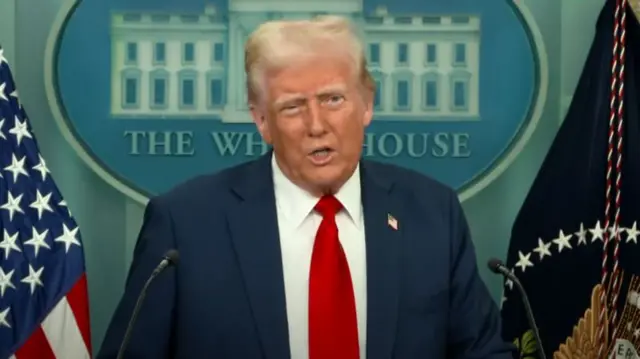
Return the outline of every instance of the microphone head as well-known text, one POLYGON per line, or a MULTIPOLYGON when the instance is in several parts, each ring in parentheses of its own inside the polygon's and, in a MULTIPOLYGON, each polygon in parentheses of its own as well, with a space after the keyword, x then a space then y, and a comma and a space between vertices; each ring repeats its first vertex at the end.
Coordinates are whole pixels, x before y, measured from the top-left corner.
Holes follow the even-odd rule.
POLYGON ((178 265, 179 261, 179 252, 175 249, 170 249, 165 253, 164 257, 169 263, 169 264, 174 266, 178 265))
POLYGON ((500 260, 496 258, 491 258, 488 262, 488 266, 491 271, 497 274, 500 274, 500 270, 498 269, 503 266, 504 266, 503 262, 500 260))

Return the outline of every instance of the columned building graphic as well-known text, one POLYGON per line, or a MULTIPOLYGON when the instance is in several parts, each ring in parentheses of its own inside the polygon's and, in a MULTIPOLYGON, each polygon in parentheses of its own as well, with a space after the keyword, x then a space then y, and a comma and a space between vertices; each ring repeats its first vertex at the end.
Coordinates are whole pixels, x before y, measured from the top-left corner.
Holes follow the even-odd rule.
POLYGON ((479 73, 480 17, 452 14, 391 14, 383 6, 370 13, 363 13, 361 0, 299 0, 292 2, 277 0, 229 0, 228 11, 222 12, 209 4, 199 13, 122 12, 113 14, 111 21, 111 116, 115 119, 175 119, 218 120, 229 123, 250 121, 247 105, 244 69, 244 45, 249 33, 263 21, 274 19, 307 18, 321 14, 337 14, 351 17, 362 32, 369 68, 376 82, 375 114, 385 120, 437 121, 466 121, 479 119, 479 73))

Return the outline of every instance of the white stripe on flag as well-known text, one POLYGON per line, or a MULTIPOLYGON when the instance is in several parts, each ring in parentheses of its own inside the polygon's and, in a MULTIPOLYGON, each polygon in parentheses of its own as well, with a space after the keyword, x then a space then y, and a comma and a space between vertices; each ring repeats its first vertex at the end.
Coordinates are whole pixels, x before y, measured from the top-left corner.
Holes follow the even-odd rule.
POLYGON ((89 353, 75 319, 72 309, 69 304, 66 297, 63 297, 46 318, 41 325, 45 335, 49 342, 53 352, 57 358, 72 359, 90 359, 89 353))

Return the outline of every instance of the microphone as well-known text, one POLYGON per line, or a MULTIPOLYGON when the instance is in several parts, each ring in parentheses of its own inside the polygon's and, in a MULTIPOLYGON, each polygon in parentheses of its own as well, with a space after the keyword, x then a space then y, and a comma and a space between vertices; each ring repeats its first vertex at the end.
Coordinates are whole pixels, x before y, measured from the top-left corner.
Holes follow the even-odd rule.
POLYGON ((148 288, 152 281, 165 269, 170 266, 176 266, 179 262, 179 253, 176 249, 171 249, 166 252, 161 261, 152 273, 141 290, 130 319, 116 359, 122 359, 126 348, 131 336, 133 327, 140 310, 148 288))
POLYGON ((493 258, 488 261, 488 266, 491 271, 497 274, 500 274, 513 282, 520 292, 528 322, 529 325, 532 329, 540 359, 546 359, 537 325, 536 325, 532 310, 526 293, 523 286, 517 277, 497 258, 493 258))

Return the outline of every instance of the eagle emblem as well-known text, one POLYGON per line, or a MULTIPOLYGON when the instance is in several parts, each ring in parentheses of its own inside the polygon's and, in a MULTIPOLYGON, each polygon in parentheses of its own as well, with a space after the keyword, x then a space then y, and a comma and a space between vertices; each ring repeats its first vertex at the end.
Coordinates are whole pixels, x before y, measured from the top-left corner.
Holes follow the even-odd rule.
MULTIPOLYGON (((597 340, 598 318, 598 314, 603 305, 600 296, 601 285, 599 284, 593 288, 591 296, 590 306, 585 312, 583 316, 573 328, 572 336, 567 339, 565 343, 560 345, 559 349, 553 354, 553 359, 598 359, 598 344, 597 340)), ((605 325, 605 337, 608 337, 608 331, 605 325)), ((605 322, 608 320, 605 315, 605 322)))
MULTIPOLYGON (((559 348, 553 355, 553 359, 599 359, 598 354, 599 344, 597 340, 598 314, 604 304, 600 298, 601 285, 597 284, 592 291, 590 305, 574 327, 572 334, 559 348)), ((623 311, 613 334, 615 340, 605 343, 607 357, 618 357, 612 354, 617 343, 622 343, 634 353, 640 346, 640 278, 633 274, 630 279, 629 286, 623 311)), ((605 337, 609 339, 609 331, 605 325, 605 337)), ((637 358, 633 356, 623 355, 627 358, 637 358)), ((605 322, 608 322, 608 317, 605 313, 605 322)))

